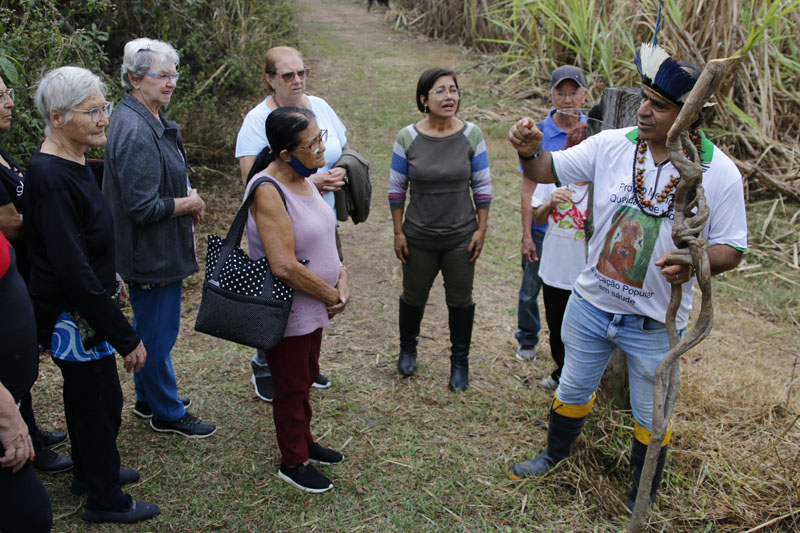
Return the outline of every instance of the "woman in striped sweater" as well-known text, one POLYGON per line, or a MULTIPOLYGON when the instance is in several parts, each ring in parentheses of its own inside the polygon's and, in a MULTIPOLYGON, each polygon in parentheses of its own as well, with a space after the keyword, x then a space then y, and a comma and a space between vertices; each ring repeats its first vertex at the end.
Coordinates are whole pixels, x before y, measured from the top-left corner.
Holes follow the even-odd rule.
POLYGON ((451 372, 449 386, 452 391, 465 390, 468 385, 468 360, 475 306, 472 295, 475 262, 480 255, 486 233, 491 195, 491 183, 486 146, 481 131, 476 125, 457 118, 461 94, 454 71, 443 68, 431 68, 421 74, 416 91, 417 108, 427 117, 400 130, 394 144, 388 193, 394 228, 394 247, 396 255, 403 264, 403 289, 399 305, 400 351, 397 370, 406 377, 416 372, 417 337, 431 285, 438 273, 442 271, 449 314, 451 348, 451 372), (411 189, 407 210, 405 206, 409 184, 411 189))

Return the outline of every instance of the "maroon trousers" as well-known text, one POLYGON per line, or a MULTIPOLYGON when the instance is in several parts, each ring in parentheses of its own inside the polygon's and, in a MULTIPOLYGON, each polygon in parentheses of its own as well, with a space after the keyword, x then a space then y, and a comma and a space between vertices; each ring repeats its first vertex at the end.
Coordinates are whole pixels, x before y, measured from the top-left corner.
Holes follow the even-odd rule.
POLYGON ((310 389, 319 372, 319 357, 323 330, 321 328, 309 334, 300 336, 284 337, 278 345, 265 352, 273 380, 273 414, 278 444, 284 465, 292 467, 308 461, 308 447, 314 442, 310 430, 312 411, 310 404, 310 389))

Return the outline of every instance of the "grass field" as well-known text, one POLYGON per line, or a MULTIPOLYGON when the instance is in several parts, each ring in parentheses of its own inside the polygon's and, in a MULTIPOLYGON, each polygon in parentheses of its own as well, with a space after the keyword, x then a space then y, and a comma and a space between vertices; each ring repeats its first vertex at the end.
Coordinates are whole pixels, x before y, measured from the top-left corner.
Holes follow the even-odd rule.
MULTIPOLYGON (((513 483, 506 474, 511 463, 529 458, 542 449, 549 395, 532 385, 551 370, 547 342, 540 343, 538 360, 527 364, 514 359, 515 308, 519 277, 519 178, 514 155, 505 138, 510 123, 522 114, 542 115, 547 103, 536 99, 522 101, 506 93, 487 69, 493 58, 390 29, 377 11, 367 16, 365 3, 348 0, 300 0, 301 46, 313 74, 307 91, 326 98, 347 125, 349 142, 371 161, 374 190, 371 219, 362 225, 343 224, 341 230, 352 287, 352 304, 326 331, 320 366, 333 382, 332 389, 312 392, 315 415, 311 430, 322 444, 339 449, 348 457, 342 465, 323 468, 336 485, 334 491, 318 496, 302 494, 275 476, 279 461, 270 406, 255 397, 249 382, 251 350, 195 333, 192 328, 199 300, 200 274, 186 281, 182 332, 172 356, 181 393, 193 398, 190 411, 220 426, 211 439, 191 440, 155 433, 131 413, 135 398, 131 377, 122 377, 125 402, 119 445, 124 466, 139 468, 143 479, 128 490, 135 497, 160 504, 163 513, 154 520, 134 526, 89 526, 80 519, 82 501, 68 493, 69 474, 43 477, 54 504, 57 531, 616 531, 627 525, 623 496, 628 487, 627 468, 632 422, 630 412, 601 403, 596 405, 572 458, 543 478, 513 483), (401 127, 419 118, 413 99, 417 76, 425 68, 439 64, 454 66, 465 94, 460 116, 479 123, 487 139, 494 186, 489 232, 476 274, 475 295, 477 306, 469 390, 459 395, 448 392, 447 313, 440 281, 433 289, 423 322, 418 375, 406 380, 396 375, 397 304, 402 276, 392 250, 392 230, 385 196, 392 141, 401 127)), ((716 326, 707 340, 684 356, 681 393, 675 415, 674 449, 667 464, 664 489, 649 526, 654 531, 742 531, 764 525, 759 531, 789 531, 798 527, 800 441, 798 384, 800 277, 773 244, 797 241, 798 206, 750 198, 751 247, 743 267, 714 281, 716 326)), ((201 190, 208 203, 209 218, 197 233, 224 232, 242 196, 238 171, 232 157, 227 179, 208 174, 201 190)), ((58 369, 45 357, 33 395, 40 425, 48 429, 64 427, 58 369)), ((257 102, 241 102, 245 110, 257 102)))

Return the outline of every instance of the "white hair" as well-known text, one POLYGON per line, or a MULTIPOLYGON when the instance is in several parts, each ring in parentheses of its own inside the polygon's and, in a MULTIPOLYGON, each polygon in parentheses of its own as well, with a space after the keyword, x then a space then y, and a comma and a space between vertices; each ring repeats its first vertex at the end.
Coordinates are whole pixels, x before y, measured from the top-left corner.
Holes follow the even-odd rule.
POLYGON ((84 68, 73 66, 64 66, 49 71, 38 81, 34 99, 36 107, 45 121, 45 134, 49 136, 51 129, 50 112, 56 110, 65 115, 66 122, 70 121, 73 115, 72 109, 89 97, 98 92, 106 95, 107 87, 99 76, 84 68))
POLYGON ((125 44, 121 73, 121 85, 124 90, 129 91, 133 88, 130 83, 129 76, 134 79, 141 79, 154 65, 163 64, 172 64, 177 68, 179 61, 179 56, 177 50, 167 42, 146 38, 137 38, 125 44))

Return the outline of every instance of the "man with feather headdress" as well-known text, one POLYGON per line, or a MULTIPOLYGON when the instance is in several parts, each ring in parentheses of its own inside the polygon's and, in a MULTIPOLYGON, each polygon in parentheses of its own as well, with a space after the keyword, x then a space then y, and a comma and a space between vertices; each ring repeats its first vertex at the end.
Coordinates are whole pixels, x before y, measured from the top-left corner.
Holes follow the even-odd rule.
MULTIPOLYGON (((510 476, 515 479, 544 474, 569 455, 571 447, 579 435, 595 398, 595 391, 614 350, 620 347, 627 355, 631 403, 635 422, 630 467, 634 483, 626 498, 632 511, 652 426, 655 369, 670 349, 665 323, 672 285, 682 286, 682 299, 675 322, 681 334, 687 327, 693 292, 692 267, 667 264, 666 258, 672 250, 673 198, 680 175, 670 161, 666 141, 668 132, 700 74, 697 66, 676 61, 656 43, 641 46, 635 58, 643 79, 637 127, 603 131, 571 149, 551 153, 541 149, 542 135, 531 118, 520 119, 509 131, 509 140, 519 155, 525 179, 540 183, 590 181, 594 183, 593 203, 595 231, 588 244, 588 264, 578 277, 568 303, 562 327, 562 338, 567 352, 564 369, 550 409, 546 449, 539 456, 512 466, 510 476)), ((732 161, 697 129, 703 119, 700 114, 690 130, 690 137, 697 148, 703 172, 703 185, 710 214, 704 231, 712 276, 736 267, 747 245, 747 227, 741 174, 732 161)), ((672 425, 662 443, 650 497, 655 502, 672 429, 672 425)))

